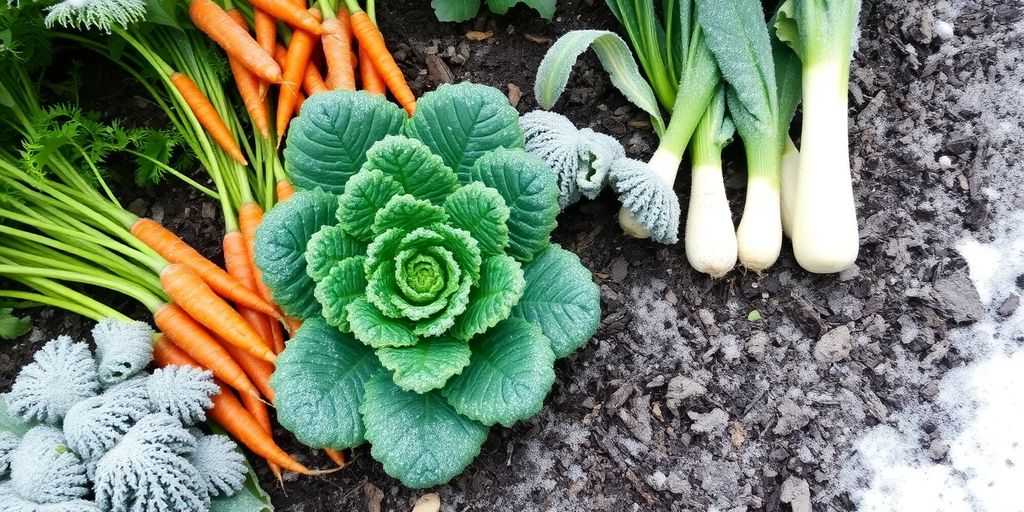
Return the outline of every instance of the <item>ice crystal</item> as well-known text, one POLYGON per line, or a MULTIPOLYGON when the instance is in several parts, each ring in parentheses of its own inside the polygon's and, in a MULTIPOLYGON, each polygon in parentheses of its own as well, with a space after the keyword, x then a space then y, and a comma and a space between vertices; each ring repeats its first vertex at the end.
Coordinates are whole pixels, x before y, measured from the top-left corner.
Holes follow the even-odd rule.
POLYGON ((63 431, 69 447, 88 463, 91 475, 96 463, 102 455, 115 446, 136 422, 152 413, 152 407, 146 387, 147 378, 139 377, 114 386, 102 394, 79 402, 69 411, 63 425, 63 431))
POLYGON ((11 454, 10 473, 14 491, 20 496, 29 498, 40 503, 59 503, 81 498, 88 494, 88 481, 85 466, 76 454, 69 450, 59 429, 44 424, 33 428, 26 433, 18 446, 11 454))
POLYGON ((196 450, 189 459, 202 478, 211 497, 221 495, 230 496, 242 488, 248 471, 245 462, 245 458, 238 450, 236 445, 230 438, 220 435, 200 435, 197 439, 196 450))
POLYGON ((14 451, 20 443, 20 437, 11 432, 4 431, 0 431, 0 478, 6 475, 10 466, 10 459, 14 451))
POLYGON ((127 380, 145 368, 152 360, 152 337, 155 331, 145 322, 125 322, 114 319, 104 319, 97 324, 91 332, 96 345, 96 353, 99 380, 102 385, 109 386, 127 380))
POLYGON ((79 499, 57 503, 51 503, 43 504, 23 498, 15 492, 13 485, 10 481, 0 483, 0 512, 102 512, 93 502, 79 499))
POLYGON ((88 29, 95 28, 109 33, 114 26, 126 27, 130 24, 144 20, 146 13, 146 0, 65 0, 49 7, 45 22, 48 27, 59 25, 66 28, 88 29))
POLYGON ((146 383, 151 403, 156 410, 170 415, 176 418, 185 426, 206 420, 206 409, 212 408, 213 403, 211 397, 219 391, 219 387, 212 380, 212 373, 189 366, 179 367, 172 366, 154 370, 146 383))
POLYGON ((202 477, 190 463, 187 458, 195 452, 197 439, 174 418, 164 413, 154 413, 144 418, 131 428, 118 444, 101 458, 98 464, 95 481, 95 494, 98 505, 103 509, 112 512, 161 512, 206 510, 209 506, 209 495, 202 477))
POLYGON ((39 421, 50 424, 58 424, 67 412, 75 403, 95 395, 99 389, 96 364, 85 343, 73 342, 68 336, 61 336, 49 342, 35 354, 34 361, 23 368, 16 379, 8 398, 8 405, 12 413, 26 421, 39 421))
POLYGON ((678 229, 681 210, 679 202, 671 186, 655 175, 647 163, 627 158, 616 160, 610 171, 609 182, 618 193, 621 202, 633 215, 635 219, 651 233, 651 239, 659 243, 672 244, 678 240, 678 229))

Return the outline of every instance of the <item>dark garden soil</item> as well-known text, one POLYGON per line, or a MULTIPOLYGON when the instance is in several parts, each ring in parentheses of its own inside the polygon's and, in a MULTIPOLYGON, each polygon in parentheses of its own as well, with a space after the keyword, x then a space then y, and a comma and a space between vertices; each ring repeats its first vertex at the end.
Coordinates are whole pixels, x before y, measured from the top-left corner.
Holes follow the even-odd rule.
MULTIPOLYGON (((513 428, 494 428, 476 461, 450 484, 437 488, 445 510, 608 510, 802 510, 799 488, 806 482, 816 510, 851 510, 855 506, 837 481, 858 434, 888 418, 905 404, 930 401, 941 375, 964 362, 945 337, 948 329, 977 320, 984 311, 953 244, 967 233, 985 239, 991 207, 982 189, 987 167, 1013 160, 987 137, 985 104, 965 106, 959 91, 986 84, 1008 88, 995 53, 1012 42, 1005 37, 1024 14, 1019 3, 981 0, 959 7, 953 38, 933 30, 934 20, 951 13, 952 5, 918 0, 864 1, 861 39, 851 77, 851 145, 862 241, 857 267, 838 275, 813 276, 798 268, 787 245, 779 262, 762 275, 738 271, 715 281, 690 269, 680 244, 668 247, 625 237, 615 221, 618 205, 610 195, 571 207, 561 215, 554 240, 579 254, 600 285, 604 318, 596 337, 583 349, 557 364, 557 381, 543 411, 513 428)), ((382 28, 418 94, 446 81, 472 80, 506 90, 523 113, 535 108, 532 76, 551 41, 572 28, 618 29, 601 0, 562 0, 555 20, 547 24, 521 6, 504 17, 485 15, 462 25, 437 23, 426 0, 379 2, 382 28), (468 31, 494 33, 484 41, 467 40, 468 31)), ((258 471, 278 510, 304 512, 363 510, 407 511, 424 490, 408 490, 386 475, 363 447, 346 470, 320 478, 289 476, 282 492, 262 465, 258 471)), ((558 108, 575 122, 619 137, 632 157, 647 158, 656 144, 643 115, 617 94, 591 54, 580 63, 558 108)), ((208 254, 218 255, 219 213, 214 204, 176 185, 145 192, 130 208, 163 221, 208 254)), ((0 389, 6 390, 18 369, 42 343, 59 333, 86 335, 89 323, 61 311, 34 312, 36 328, 31 334, 0 349, 0 389)), ((727 185, 737 217, 743 204, 744 166, 738 144, 727 153, 727 185)), ((107 99, 111 113, 133 120, 148 109, 142 95, 121 90, 107 99)), ((313 466, 326 466, 328 459, 279 432, 285 448, 313 466)), ((689 197, 685 168, 676 187, 684 206, 689 197)))

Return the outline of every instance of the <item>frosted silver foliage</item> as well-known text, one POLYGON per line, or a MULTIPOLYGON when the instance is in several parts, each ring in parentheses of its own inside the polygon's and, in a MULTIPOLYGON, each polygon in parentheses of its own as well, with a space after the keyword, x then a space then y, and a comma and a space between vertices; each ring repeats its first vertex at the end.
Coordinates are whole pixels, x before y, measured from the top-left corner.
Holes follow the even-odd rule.
POLYGON ((13 452, 20 442, 20 437, 12 432, 4 431, 0 431, 0 479, 7 475, 10 465, 10 460, 13 452))
POLYGON ((606 186, 611 185, 621 203, 631 211, 638 222, 650 232, 653 241, 668 244, 678 241, 680 206, 672 187, 656 176, 646 163, 627 158, 623 146, 612 137, 589 129, 578 129, 564 115, 546 111, 534 111, 521 116, 520 125, 524 133, 526 150, 545 161, 556 173, 560 192, 559 203, 562 209, 578 201, 581 197, 596 198, 606 186))
POLYGON ((68 336, 61 336, 49 342, 35 354, 34 361, 23 368, 16 379, 7 400, 11 412, 22 420, 58 424, 70 408, 79 401, 96 395, 99 389, 96 364, 85 343, 73 342, 68 336))
POLYGON ((238 450, 236 445, 230 438, 220 435, 198 435, 196 448, 189 460, 199 474, 210 496, 229 496, 241 489, 244 484, 247 472, 244 456, 238 450))
POLYGON ((0 482, 0 512, 102 512, 93 502, 79 499, 56 503, 41 504, 22 497, 15 492, 11 481, 0 482))
POLYGON ((675 244, 678 240, 678 230, 681 210, 678 198, 670 186, 654 174, 647 163, 631 159, 625 158, 616 161, 610 170, 609 181, 612 187, 616 190, 623 205, 633 214, 634 218, 650 232, 652 240, 664 244, 675 244))
POLYGON ((96 345, 96 356, 99 382, 106 387, 126 380, 143 370, 152 360, 153 329, 145 322, 125 322, 114 319, 103 319, 92 329, 92 335, 96 345))
POLYGON ((14 493, 40 503, 59 503, 82 498, 88 493, 88 483, 85 466, 76 454, 69 450, 59 429, 46 425, 41 425, 33 428, 24 435, 21 442, 12 454, 10 472, 14 493))
POLYGON ((114 447, 135 423, 151 413, 152 409, 146 385, 148 378, 139 377, 114 386, 102 394, 79 402, 68 413, 63 425, 63 431, 69 447, 86 461, 91 476, 100 457, 109 450, 114 447))
POLYGON ((177 419, 185 426, 206 420, 206 410, 214 406, 211 397, 219 392, 219 387, 212 381, 212 372, 187 366, 183 367, 170 366, 154 370, 147 380, 147 388, 154 410, 165 413, 177 419))
POLYGON ((155 413, 144 418, 134 425, 115 447, 105 454, 98 463, 95 480, 95 497, 100 508, 112 512, 167 512, 208 510, 210 498, 202 478, 188 460, 196 449, 196 438, 174 418, 162 413, 155 413))
POLYGON ((146 13, 146 0, 64 0, 47 8, 46 24, 49 28, 58 25, 68 28, 86 29, 95 28, 109 33, 114 26, 126 27, 130 24, 144 20, 146 13))

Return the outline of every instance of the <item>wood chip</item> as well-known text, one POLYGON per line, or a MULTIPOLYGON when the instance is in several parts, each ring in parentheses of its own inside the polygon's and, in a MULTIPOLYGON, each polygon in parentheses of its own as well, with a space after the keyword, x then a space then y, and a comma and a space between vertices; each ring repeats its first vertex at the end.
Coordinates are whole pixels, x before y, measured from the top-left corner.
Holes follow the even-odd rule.
POLYGON ((451 84, 455 82, 455 77, 443 60, 437 54, 431 54, 426 56, 425 60, 428 77, 434 85, 447 84, 451 84))
POLYGON ((549 44, 553 41, 551 38, 534 34, 527 33, 523 36, 529 41, 539 44, 549 44))
POLYGON ((381 512, 381 506, 384 496, 384 492, 372 484, 368 482, 364 484, 364 493, 366 501, 367 510, 370 512, 381 512))
POLYGON ((507 94, 510 105, 515 109, 522 97, 522 90, 516 85, 510 82, 507 87, 508 89, 508 94, 507 94))
POLYGON ((440 498, 437 493, 430 493, 420 497, 415 503, 412 512, 439 512, 441 504, 440 498))
POLYGON ((495 34, 491 31, 483 32, 473 30, 475 31, 470 31, 465 34, 466 39, 477 42, 484 41, 490 39, 495 34))

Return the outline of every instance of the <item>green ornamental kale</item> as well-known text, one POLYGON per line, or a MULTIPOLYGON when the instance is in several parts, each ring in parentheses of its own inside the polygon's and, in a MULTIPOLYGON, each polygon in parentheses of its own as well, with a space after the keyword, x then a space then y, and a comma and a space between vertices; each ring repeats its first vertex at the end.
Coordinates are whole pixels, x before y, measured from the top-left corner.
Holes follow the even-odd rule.
POLYGON ((583 346, 595 334, 600 316, 598 288, 576 256, 549 241, 559 209, 556 176, 544 162, 526 152, 518 114, 497 89, 466 83, 443 86, 419 100, 416 114, 405 120, 399 107, 367 93, 338 91, 311 96, 290 129, 284 159, 294 182, 304 189, 269 212, 257 234, 256 261, 277 303, 289 314, 305 321, 278 360, 273 378, 279 422, 309 446, 342 449, 370 441, 373 455, 388 473, 412 488, 447 483, 472 461, 493 424, 509 425, 537 414, 554 380, 554 361, 583 346))

